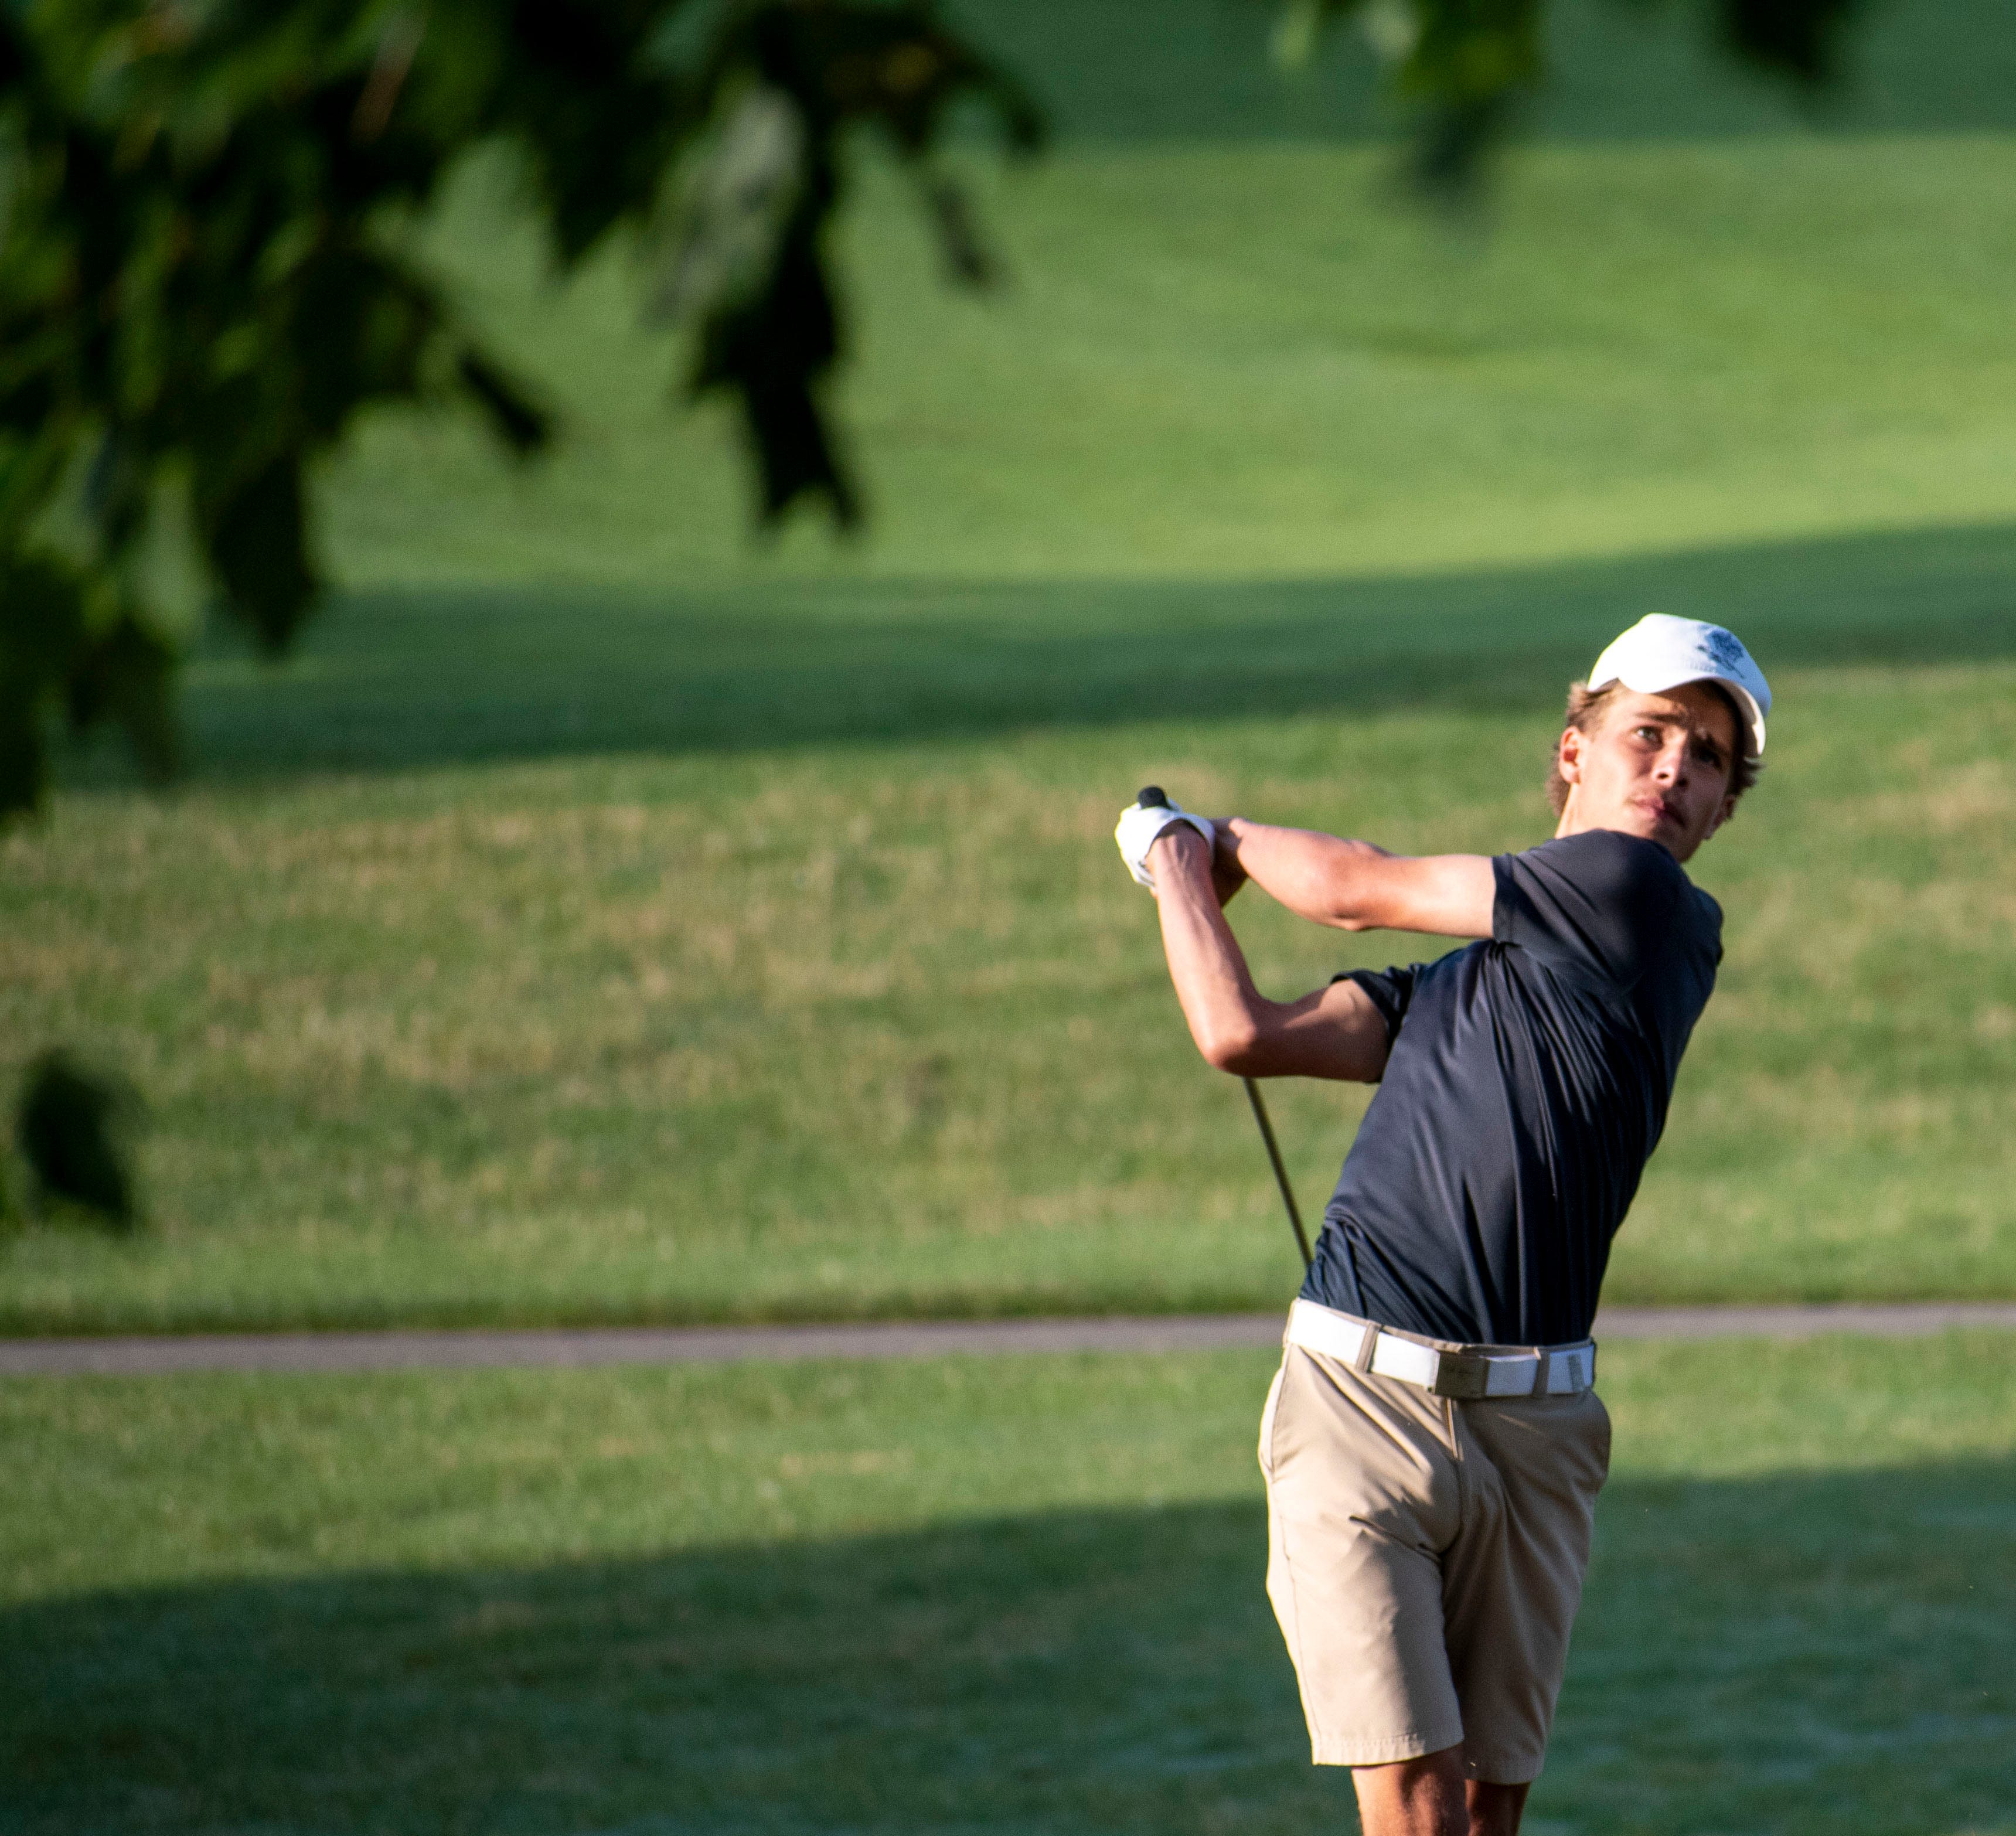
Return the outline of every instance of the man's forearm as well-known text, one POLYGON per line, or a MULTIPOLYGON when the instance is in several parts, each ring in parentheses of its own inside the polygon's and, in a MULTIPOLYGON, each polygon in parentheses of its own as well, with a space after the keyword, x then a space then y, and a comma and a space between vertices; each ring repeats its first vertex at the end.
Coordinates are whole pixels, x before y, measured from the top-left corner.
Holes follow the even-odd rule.
POLYGON ((1275 1002, 1260 995, 1219 903, 1226 886, 1222 875, 1215 883, 1212 852, 1195 831, 1180 827, 1169 831, 1151 849, 1164 945, 1172 979, 1194 1042, 1206 1060, 1218 1068, 1249 1077, 1296 1076, 1371 1082, 1381 1077, 1388 1052, 1384 1017, 1361 988, 1348 981, 1332 983, 1290 1002, 1275 1002))
POLYGON ((1215 822, 1215 855, 1220 878, 1231 882, 1248 877, 1285 907, 1312 921, 1349 931, 1384 928, 1470 938, 1489 938, 1493 929, 1496 880, 1492 860, 1483 855, 1445 855, 1413 858, 1395 855, 1370 843, 1231 818, 1215 822))
POLYGON ((1218 850, 1236 869, 1290 910, 1311 921, 1347 929, 1357 928, 1360 916, 1351 895, 1362 863, 1391 859, 1388 851, 1367 842, 1341 838, 1316 832, 1259 823, 1235 816, 1217 823, 1218 850))
POLYGON ((1174 828, 1154 845, 1154 857, 1161 928, 1172 980, 1193 1040, 1207 1061, 1228 1069, 1251 1046, 1258 1031, 1262 1001, 1237 940, 1226 919, 1213 882, 1211 853, 1193 830, 1174 828))

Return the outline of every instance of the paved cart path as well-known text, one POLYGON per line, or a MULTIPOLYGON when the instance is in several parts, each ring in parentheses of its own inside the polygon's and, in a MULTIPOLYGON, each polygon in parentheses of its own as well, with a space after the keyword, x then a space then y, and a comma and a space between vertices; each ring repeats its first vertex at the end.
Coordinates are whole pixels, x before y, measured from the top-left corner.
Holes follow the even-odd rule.
MULTIPOLYGON (((1278 1344, 1283 1316, 1269 1313, 657 1328, 405 1330, 0 1340, 0 1377, 86 1373, 147 1375, 196 1370, 333 1372, 424 1368, 556 1367, 754 1360, 837 1359, 1116 1350, 1187 1351, 1278 1344)), ((1967 1327, 2016 1330, 2016 1303, 1931 1303, 1849 1305, 1607 1309, 1597 1319, 1597 1337, 1695 1339, 1726 1337, 1798 1337, 1829 1333, 1912 1337, 1967 1327)))

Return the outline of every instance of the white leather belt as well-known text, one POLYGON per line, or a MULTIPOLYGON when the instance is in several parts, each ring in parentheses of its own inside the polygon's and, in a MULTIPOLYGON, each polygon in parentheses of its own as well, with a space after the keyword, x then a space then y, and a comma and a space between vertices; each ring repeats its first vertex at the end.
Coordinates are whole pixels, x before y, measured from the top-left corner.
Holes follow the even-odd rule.
POLYGON ((1575 1395, 1590 1390, 1594 1383, 1596 1348, 1593 1341, 1503 1352, 1469 1348, 1445 1351, 1319 1304, 1298 1298, 1291 1305, 1284 1341, 1373 1373, 1417 1385, 1436 1395, 1457 1399, 1575 1395))

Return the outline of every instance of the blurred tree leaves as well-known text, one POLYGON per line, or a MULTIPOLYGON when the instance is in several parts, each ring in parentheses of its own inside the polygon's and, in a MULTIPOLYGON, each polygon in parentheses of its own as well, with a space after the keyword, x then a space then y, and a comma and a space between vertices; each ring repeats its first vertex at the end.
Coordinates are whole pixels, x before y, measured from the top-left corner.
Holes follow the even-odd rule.
MULTIPOLYGON (((768 517, 821 495, 844 521, 858 508, 819 398, 840 348, 840 317, 824 235, 841 196, 840 140, 856 124, 873 125, 921 173, 962 97, 989 105, 1016 146, 1035 145, 1040 118, 1015 82, 941 24, 921 0, 0 0, 0 818, 39 803, 54 725, 117 722, 151 772, 173 767, 172 665, 178 641, 210 600, 276 653, 311 614, 320 586, 308 478, 362 410, 386 402, 471 405, 513 452, 536 453, 553 430, 536 393, 481 340, 419 254, 414 225, 459 160, 479 144, 508 145, 563 268, 625 226, 659 236, 671 273, 659 301, 694 323, 693 391, 724 391, 740 404, 768 517)), ((938 175, 926 175, 924 195, 956 272, 978 279, 970 230, 938 175)))
POLYGON ((77 1207, 117 1231, 132 1231, 139 1221, 125 1139, 139 1118, 139 1099, 123 1087, 95 1075, 65 1053, 56 1050, 41 1056, 29 1069, 18 1105, 15 1145, 34 1178, 37 1199, 77 1207))
MULTIPOLYGON (((1420 113, 1414 159, 1417 176, 1432 193, 1461 193, 1474 182, 1482 156, 1499 137, 1518 102, 1543 77, 1543 36, 1546 0, 1276 0, 1275 56, 1289 67, 1307 62, 1327 29, 1354 23, 1389 68, 1394 87, 1420 113)), ((1861 0, 1707 0, 1707 27, 1719 47, 1735 60, 1809 87, 1818 87, 1836 75, 1846 32, 1861 0)), ((1663 0, 1615 0, 1622 9, 1649 13, 1660 9, 1663 0)))
POLYGON ((699 328, 692 385, 696 393, 724 389, 740 401, 760 476, 762 514, 774 519, 802 496, 823 494, 843 525, 856 520, 859 506, 809 382, 826 374, 840 353, 840 322, 823 237, 841 193, 841 134, 853 122, 873 122, 917 175, 953 278, 975 285, 988 279, 964 211, 949 178, 930 168, 929 155, 946 133, 952 106, 963 96, 985 102, 1017 150, 1033 150, 1042 137, 1041 115, 1022 88, 970 46, 938 25, 929 5, 761 5, 734 16, 700 71, 697 88, 713 103, 713 118, 681 198, 656 299, 661 312, 690 318, 699 328))

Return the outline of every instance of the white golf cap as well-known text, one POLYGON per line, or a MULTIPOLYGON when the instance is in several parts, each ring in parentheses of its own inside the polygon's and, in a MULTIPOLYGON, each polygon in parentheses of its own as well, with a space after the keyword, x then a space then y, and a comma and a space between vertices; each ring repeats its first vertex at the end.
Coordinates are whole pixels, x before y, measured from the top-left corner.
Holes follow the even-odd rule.
POLYGON ((1724 628, 1701 621, 1654 613, 1644 617, 1616 638, 1600 655, 1588 678, 1589 689, 1598 691, 1615 682, 1640 693, 1655 694, 1697 680, 1716 682, 1729 690, 1748 721, 1750 737, 1745 756, 1753 761, 1762 754, 1771 693, 1765 678, 1741 641, 1724 628))

